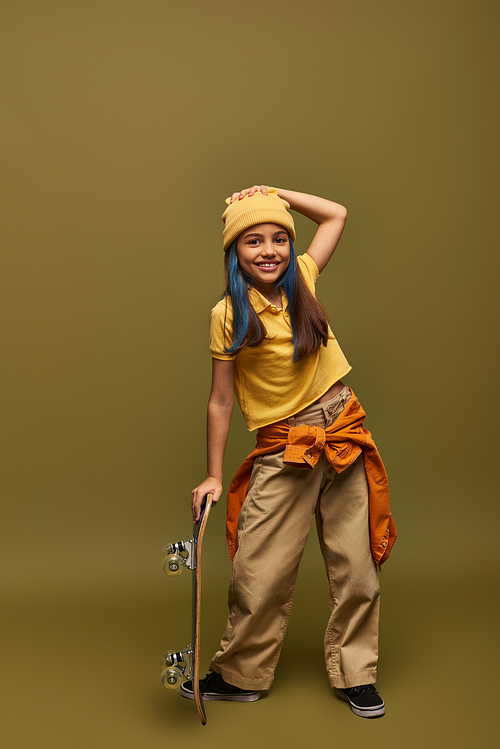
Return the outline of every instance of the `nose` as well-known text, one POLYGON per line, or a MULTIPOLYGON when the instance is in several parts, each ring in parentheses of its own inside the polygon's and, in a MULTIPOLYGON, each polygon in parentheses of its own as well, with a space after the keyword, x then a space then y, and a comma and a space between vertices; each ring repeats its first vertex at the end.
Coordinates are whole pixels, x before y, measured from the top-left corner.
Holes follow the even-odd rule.
POLYGON ((261 250, 261 255, 268 256, 274 256, 276 253, 276 251, 272 241, 268 240, 262 245, 261 250))

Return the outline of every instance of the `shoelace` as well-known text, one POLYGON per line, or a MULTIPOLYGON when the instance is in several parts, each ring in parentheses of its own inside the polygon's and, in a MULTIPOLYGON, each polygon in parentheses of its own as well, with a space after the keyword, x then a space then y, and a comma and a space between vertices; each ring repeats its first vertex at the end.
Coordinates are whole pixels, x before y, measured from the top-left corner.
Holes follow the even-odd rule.
POLYGON ((218 673, 214 672, 210 672, 201 680, 200 681, 200 687, 204 690, 211 686, 213 682, 219 678, 220 678, 218 673))
POLYGON ((370 691, 378 694, 373 684, 368 684, 370 685, 363 685, 350 688, 345 690, 346 691, 353 695, 358 695, 362 693, 363 692, 370 691))

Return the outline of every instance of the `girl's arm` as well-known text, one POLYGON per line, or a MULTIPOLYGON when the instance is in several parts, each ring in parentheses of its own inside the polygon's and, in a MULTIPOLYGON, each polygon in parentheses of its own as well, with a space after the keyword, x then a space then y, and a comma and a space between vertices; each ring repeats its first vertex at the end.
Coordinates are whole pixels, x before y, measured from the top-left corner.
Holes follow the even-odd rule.
POLYGON ((208 404, 207 423, 207 464, 206 479, 192 491, 192 510, 194 523, 198 521, 203 500, 208 493, 213 492, 213 505, 218 502, 222 493, 223 460, 229 432, 234 401, 234 361, 212 359, 212 386, 208 404))
POLYGON ((347 209, 341 204, 319 197, 293 191, 285 190, 278 188, 278 195, 289 203, 292 209, 304 215, 318 224, 317 230, 307 252, 313 259, 318 267, 320 274, 326 266, 333 254, 341 237, 347 218, 347 209))
MULTIPOLYGON (((324 269, 331 257, 341 237, 347 217, 347 209, 342 205, 323 198, 303 193, 277 188, 279 196, 288 202, 291 208, 317 223, 318 228, 307 252, 314 260, 320 272, 324 269)), ((268 186, 260 186, 256 185, 232 195, 231 202, 237 199, 241 199, 246 195, 252 196, 257 190, 267 195, 268 186)))

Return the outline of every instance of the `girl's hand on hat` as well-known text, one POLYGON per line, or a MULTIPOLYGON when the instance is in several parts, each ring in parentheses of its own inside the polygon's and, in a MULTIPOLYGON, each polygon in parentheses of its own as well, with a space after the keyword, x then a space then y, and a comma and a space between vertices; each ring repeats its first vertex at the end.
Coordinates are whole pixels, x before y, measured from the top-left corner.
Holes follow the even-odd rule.
POLYGON ((264 195, 268 195, 269 186, 263 185, 254 185, 253 187, 247 188, 241 191, 233 193, 231 197, 231 203, 238 199, 242 199, 247 195, 250 197, 256 193, 254 192, 260 192, 264 195))

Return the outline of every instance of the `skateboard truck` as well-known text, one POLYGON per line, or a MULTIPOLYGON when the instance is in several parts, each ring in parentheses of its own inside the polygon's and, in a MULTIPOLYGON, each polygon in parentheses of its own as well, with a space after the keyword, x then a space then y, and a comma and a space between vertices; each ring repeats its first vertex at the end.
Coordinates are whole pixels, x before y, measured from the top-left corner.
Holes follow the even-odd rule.
POLYGON ((190 535, 186 540, 180 541, 166 546, 162 549, 163 561, 163 568, 165 573, 170 576, 175 576, 181 574, 184 568, 195 569, 194 557, 195 539, 190 535))
POLYGON ((192 590, 192 643, 180 651, 165 651, 160 658, 162 684, 169 689, 177 689, 183 681, 191 681, 193 685, 193 691, 194 699, 202 724, 206 725, 206 716, 202 697, 199 688, 200 630, 201 602, 201 557, 202 541, 212 502, 213 495, 209 493, 203 501, 200 517, 193 529, 193 534, 186 539, 164 546, 162 550, 164 572, 170 576, 178 576, 186 567, 194 571, 192 590))
POLYGON ((192 680, 194 676, 193 671, 193 661, 194 651, 191 644, 181 651, 165 651, 160 658, 160 666, 162 669, 161 680, 166 689, 177 689, 180 685, 182 681, 192 680))

